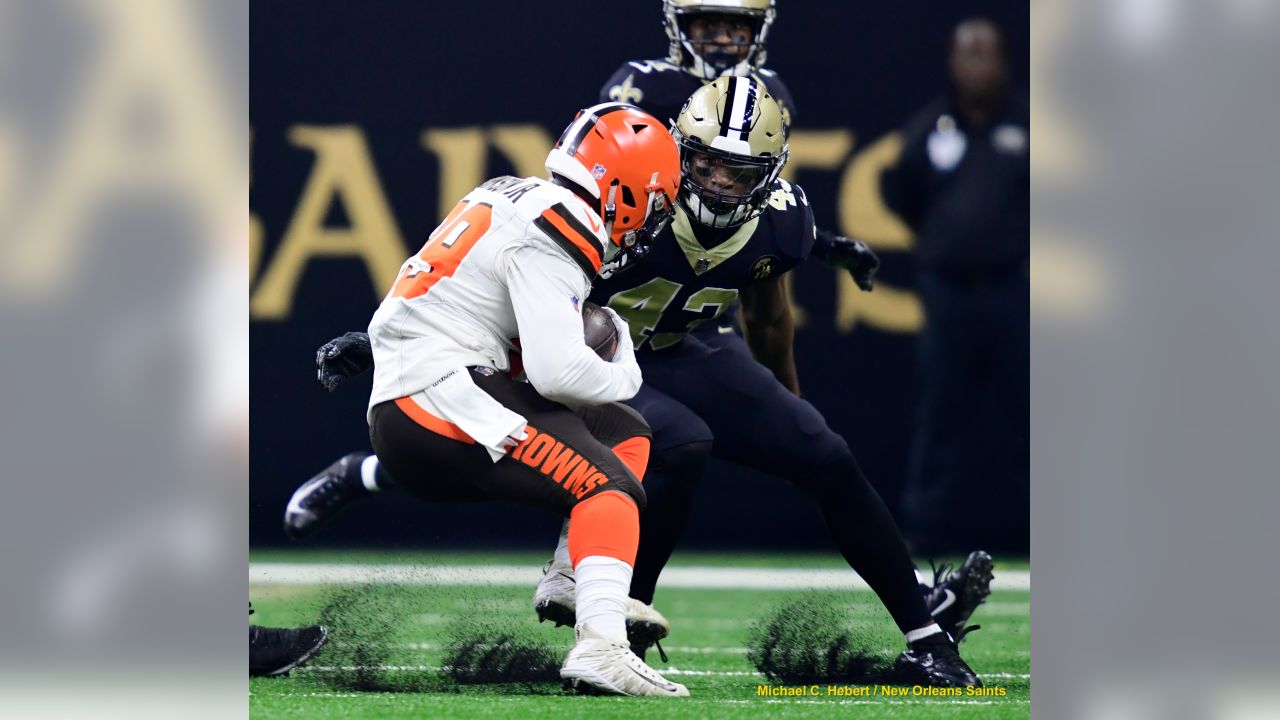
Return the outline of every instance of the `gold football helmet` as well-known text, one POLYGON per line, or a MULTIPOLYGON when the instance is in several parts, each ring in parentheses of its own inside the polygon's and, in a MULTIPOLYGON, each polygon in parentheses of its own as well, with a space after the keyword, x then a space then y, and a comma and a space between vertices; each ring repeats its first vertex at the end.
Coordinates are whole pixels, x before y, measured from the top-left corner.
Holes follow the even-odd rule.
POLYGON ((664 25, 668 37, 671 62, 706 80, 723 75, 745 76, 764 65, 766 37, 776 14, 775 0, 664 0, 664 25))
POLYGON ((680 147, 681 173, 679 201, 693 220, 705 226, 722 228, 739 225, 759 215, 763 210, 773 184, 785 163, 788 155, 782 110, 761 82, 752 78, 727 76, 719 78, 697 90, 689 99, 672 126, 671 133, 680 147))

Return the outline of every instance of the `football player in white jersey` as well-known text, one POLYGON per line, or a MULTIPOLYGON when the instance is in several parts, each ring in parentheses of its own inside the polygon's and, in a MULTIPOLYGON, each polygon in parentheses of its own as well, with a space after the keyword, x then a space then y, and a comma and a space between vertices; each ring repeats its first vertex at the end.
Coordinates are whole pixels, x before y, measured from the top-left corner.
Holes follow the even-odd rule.
POLYGON ((372 445, 392 483, 411 494, 433 501, 512 500, 550 509, 572 518, 570 548, 577 580, 577 641, 561 669, 561 678, 584 689, 627 695, 687 696, 685 686, 667 681, 630 651, 624 621, 645 496, 641 484, 648 458, 650 430, 638 414, 617 402, 635 395, 642 382, 625 322, 610 311, 620 341, 610 360, 600 358, 584 342, 581 308, 600 266, 621 252, 641 253, 670 219, 679 181, 678 149, 662 123, 632 106, 610 102, 581 111, 546 159, 550 179, 499 177, 467 194, 432 234, 422 250, 408 260, 368 327, 376 369, 368 416, 372 445), (512 379, 511 352, 518 349, 527 383, 512 379))

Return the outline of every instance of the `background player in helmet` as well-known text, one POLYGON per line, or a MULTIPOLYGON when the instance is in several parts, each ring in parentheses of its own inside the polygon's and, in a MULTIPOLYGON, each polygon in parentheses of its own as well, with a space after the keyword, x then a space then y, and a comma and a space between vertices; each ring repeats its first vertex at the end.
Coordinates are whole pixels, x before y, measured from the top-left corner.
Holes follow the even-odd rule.
MULTIPOLYGON (((922 599, 908 551, 886 507, 859 469, 845 441, 833 432, 810 403, 800 399, 792 352, 793 329, 782 278, 808 255, 814 241, 813 215, 803 189, 778 178, 787 153, 781 110, 758 80, 724 76, 694 92, 672 129, 680 145, 682 177, 675 220, 646 253, 621 250, 592 288, 592 300, 626 317, 646 382, 627 404, 639 411, 652 428, 652 455, 645 482, 650 504, 641 521, 641 543, 629 593, 643 605, 631 607, 632 639, 642 645, 665 632, 667 622, 650 607, 658 577, 674 547, 689 513, 692 491, 711 456, 768 472, 810 493, 818 502, 840 552, 880 597, 910 645, 899 661, 930 685, 970 685, 979 683, 922 599), (713 347, 694 333, 699 324, 716 319, 739 297, 743 298, 746 342, 734 336, 713 347)), ((573 617, 574 588, 569 536, 565 535, 534 598, 540 612, 561 621, 573 617)), ((990 579, 990 559, 982 556, 948 579, 957 597, 946 603, 946 630, 959 637, 969 616, 985 596, 990 579)), ((348 501, 362 491, 339 467, 317 476, 348 501)), ((329 511, 301 525, 308 532, 333 514, 329 511)))
POLYGON ((679 175, 677 148, 661 123, 633 107, 612 102, 583 110, 566 130, 546 160, 551 179, 501 177, 486 182, 462 199, 417 254, 409 258, 369 325, 376 373, 368 411, 371 441, 389 480, 414 496, 437 501, 511 500, 554 510, 574 520, 569 542, 577 584, 577 640, 559 672, 567 682, 606 693, 683 697, 688 691, 650 668, 628 648, 624 616, 644 494, 640 484, 648 457, 648 428, 636 413, 615 402, 633 396, 642 381, 629 338, 623 337, 610 363, 584 345, 580 304, 601 265, 625 248, 640 252, 669 219, 679 175), (507 376, 509 354, 518 338, 527 384, 507 376))
MULTIPOLYGON (((664 27, 669 43, 667 59, 625 61, 610 77, 600 91, 600 100, 633 103, 663 121, 673 121, 692 93, 703 85, 720 76, 751 77, 762 83, 781 108, 785 130, 789 133, 795 114, 795 103, 788 88, 777 73, 764 67, 766 56, 766 41, 776 15, 776 0, 663 0, 664 27)), ((862 242, 819 228, 811 252, 812 256, 833 268, 847 270, 861 289, 870 291, 880 262, 873 252, 862 242)), ((715 324, 707 324, 699 336, 712 344, 718 343, 715 324)), ((731 326, 736 310, 725 314, 724 326, 731 326)))
POLYGON ((751 77, 764 84, 783 112, 783 121, 789 132, 794 106, 790 92, 776 73, 764 67, 766 53, 765 41, 776 14, 773 0, 666 0, 663 4, 664 27, 669 43, 667 58, 627 61, 615 70, 600 91, 601 99, 634 103, 660 119, 673 121, 694 90, 721 76, 751 77))

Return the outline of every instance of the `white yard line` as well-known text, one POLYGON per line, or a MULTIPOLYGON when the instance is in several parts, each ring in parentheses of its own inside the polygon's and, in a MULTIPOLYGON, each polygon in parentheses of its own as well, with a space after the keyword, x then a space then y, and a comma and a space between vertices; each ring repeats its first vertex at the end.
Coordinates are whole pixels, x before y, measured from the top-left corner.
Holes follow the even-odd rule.
MULTIPOLYGON (((491 585, 535 585, 542 576, 542 568, 533 566, 481 565, 476 566, 330 563, 251 563, 249 570, 251 585, 354 585, 371 584, 468 586, 491 585)), ((683 566, 666 568, 659 582, 662 588, 763 590, 816 589, 870 590, 865 581, 848 569, 784 568, 745 568, 683 566)), ((993 591, 1030 591, 1030 574, 1028 570, 1002 570, 997 569, 991 587, 993 591)))

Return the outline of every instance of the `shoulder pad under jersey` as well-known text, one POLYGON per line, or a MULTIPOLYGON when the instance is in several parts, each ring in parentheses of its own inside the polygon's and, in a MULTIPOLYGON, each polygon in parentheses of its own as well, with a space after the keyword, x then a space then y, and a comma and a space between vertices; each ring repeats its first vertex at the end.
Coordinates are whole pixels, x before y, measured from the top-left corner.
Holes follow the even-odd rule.
POLYGON ((602 102, 622 102, 636 105, 664 123, 671 121, 702 82, 677 66, 665 61, 627 61, 613 73, 600 91, 598 99, 602 102))
POLYGON ((782 107, 784 120, 784 124, 789 132, 796 118, 796 109, 795 102, 788 88, 781 78, 775 71, 766 68, 762 68, 753 72, 753 76, 765 85, 768 91, 782 107))
POLYGON ((785 257, 797 264, 809 255, 816 238, 816 230, 812 208, 803 189, 798 185, 779 178, 774 182, 766 207, 764 220, 768 223, 774 236, 774 242, 785 257))
POLYGON ((550 241, 573 260, 589 278, 593 278, 601 266, 604 249, 609 241, 601 219, 583 200, 566 188, 535 178, 529 178, 538 182, 539 186, 516 201, 517 214, 529 223, 530 231, 550 241))

